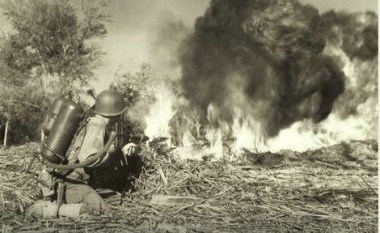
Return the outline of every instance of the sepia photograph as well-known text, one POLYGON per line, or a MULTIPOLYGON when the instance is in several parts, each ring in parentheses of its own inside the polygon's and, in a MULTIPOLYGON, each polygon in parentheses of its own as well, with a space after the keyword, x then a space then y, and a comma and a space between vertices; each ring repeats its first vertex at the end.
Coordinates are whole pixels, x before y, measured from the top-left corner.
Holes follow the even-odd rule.
POLYGON ((253 232, 378 233, 378 0, 63 0, 0 0, 0 233, 53 233, 123 232, 132 233, 238 233, 253 232))

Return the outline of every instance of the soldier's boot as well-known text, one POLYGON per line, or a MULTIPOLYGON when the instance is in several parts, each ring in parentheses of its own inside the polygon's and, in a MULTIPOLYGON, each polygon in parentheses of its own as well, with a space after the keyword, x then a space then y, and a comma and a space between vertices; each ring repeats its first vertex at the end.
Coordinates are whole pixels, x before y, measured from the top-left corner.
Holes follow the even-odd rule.
POLYGON ((58 211, 58 216, 61 216, 73 218, 77 217, 83 212, 81 212, 83 204, 62 204, 59 209, 57 203, 48 201, 37 201, 36 203, 29 208, 26 214, 26 218, 29 219, 50 219, 55 218, 57 217, 57 213, 58 211))

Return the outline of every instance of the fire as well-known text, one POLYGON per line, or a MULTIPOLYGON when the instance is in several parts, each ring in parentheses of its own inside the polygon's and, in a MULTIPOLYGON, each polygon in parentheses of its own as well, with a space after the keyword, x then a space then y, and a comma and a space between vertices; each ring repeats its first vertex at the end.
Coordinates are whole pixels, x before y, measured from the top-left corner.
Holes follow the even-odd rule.
POLYGON ((183 89, 184 95, 178 94, 165 85, 159 86, 155 92, 155 103, 151 105, 149 115, 145 118, 147 127, 145 133, 151 137, 163 136, 170 137, 183 157, 200 158, 206 155, 211 155, 217 159, 234 159, 232 155, 240 155, 242 151, 261 152, 269 151, 275 152, 287 149, 301 151, 330 145, 344 141, 372 139, 377 139, 377 112, 378 108, 377 91, 377 55, 372 51, 377 45, 373 42, 378 20, 372 13, 358 14, 350 14, 332 12, 320 15, 312 6, 299 4, 295 1, 275 1, 271 4, 262 4, 252 0, 243 5, 233 1, 211 1, 210 9, 196 23, 194 35, 184 42, 184 52, 179 59, 182 72, 177 81, 183 89), (200 117, 189 117, 190 112, 198 112, 200 117), (178 101, 186 96, 188 102, 178 101), (172 124, 173 118, 177 124, 172 124))
MULTIPOLYGON (((208 140, 208 145, 203 151, 197 151, 194 147, 199 136, 200 136, 199 127, 195 136, 189 129, 172 129, 169 123, 177 111, 174 106, 179 97, 173 93, 171 89, 164 85, 158 85, 155 89, 155 102, 151 105, 149 115, 145 118, 147 126, 145 132, 149 136, 153 138, 160 136, 171 137, 171 131, 181 130, 184 132, 181 141, 181 148, 177 150, 185 157, 185 154, 192 154, 192 159, 204 155, 212 155, 217 159, 225 158, 229 148, 237 154, 238 154, 244 149, 256 152, 270 151, 274 152, 286 149, 301 151, 330 145, 344 141, 351 140, 360 140, 377 138, 377 99, 375 93, 364 102, 357 105, 358 113, 344 118, 340 116, 337 108, 331 113, 327 119, 318 124, 308 120, 299 121, 284 129, 275 137, 271 138, 265 138, 261 124, 252 116, 244 115, 241 108, 236 107, 233 116, 233 121, 231 125, 221 120, 219 116, 218 109, 211 103, 208 108, 207 115, 208 125, 205 125, 204 136, 208 140)), ((361 75, 363 70, 369 70, 374 79, 377 74, 377 67, 374 62, 369 62, 351 61, 339 48, 330 48, 329 52, 340 58, 344 65, 343 69, 347 77, 346 84, 347 90, 358 90, 359 83, 356 81, 361 75)), ((372 94, 377 92, 377 87, 376 83, 370 82, 362 87, 372 94)), ((200 125, 199 121, 194 123, 200 125)))
POLYGON ((176 97, 171 89, 170 89, 165 85, 161 83, 157 85, 153 88, 153 92, 155 101, 150 107, 149 114, 145 118, 146 125, 145 134, 151 138, 160 137, 158 136, 165 137, 170 137, 170 132, 169 121, 171 120, 175 113, 173 106, 176 97))
MULTIPOLYGON (((375 94, 374 94, 364 102, 358 105, 358 114, 343 118, 339 114, 337 106, 327 119, 322 122, 317 124, 310 120, 299 121, 284 129, 275 137, 271 138, 265 138, 264 133, 263 126, 251 115, 244 114, 242 108, 237 105, 234 111, 232 125, 225 122, 220 119, 218 109, 212 104, 209 105, 207 111, 207 125, 205 125, 204 136, 208 142, 207 146, 200 151, 193 146, 197 143, 197 139, 200 135, 198 126, 196 135, 188 129, 172 129, 169 123, 178 110, 174 107, 176 102, 180 97, 174 93, 171 89, 164 85, 158 85, 155 89, 155 101, 150 108, 149 115, 145 118, 147 126, 145 133, 152 138, 160 136, 171 137, 171 132, 180 130, 184 132, 181 139, 181 146, 177 151, 182 154, 184 158, 191 154, 190 158, 199 158, 203 155, 212 155, 217 159, 226 159, 229 148, 236 154, 240 154, 243 148, 255 152, 261 152, 268 151, 277 152, 286 149, 301 151, 330 145, 344 141, 351 140, 360 140, 377 138, 377 99, 375 94)), ((377 74, 377 67, 374 62, 362 62, 349 59, 346 54, 336 47, 330 47, 327 52, 339 57, 344 65, 343 69, 347 78, 346 83, 346 89, 355 91, 359 89, 360 83, 356 81, 362 74, 363 70, 370 70, 369 75, 374 79, 377 74)), ((377 93, 377 85, 371 81, 367 85, 361 86, 371 93, 377 93)), ((193 123, 200 125, 200 122, 193 123)), ((340 103, 338 99, 337 105, 340 103)))
POLYGON ((209 143, 210 143, 208 153, 216 154, 214 155, 219 158, 223 157, 223 127, 221 124, 218 128, 214 125, 219 121, 218 113, 215 107, 211 104, 208 107, 207 112, 207 116, 208 122, 213 123, 214 123, 207 128, 205 136, 209 143))
POLYGON ((378 103, 376 94, 377 92, 377 60, 364 62, 356 59, 352 60, 340 49, 329 44, 325 52, 338 57, 344 65, 343 70, 346 76, 346 91, 361 92, 366 92, 370 94, 366 102, 358 103, 357 108, 357 113, 344 118, 340 116, 338 110, 340 104, 344 104, 344 101, 354 101, 353 99, 349 100, 343 100, 344 94, 337 102, 335 111, 332 112, 326 120, 318 124, 313 123, 311 120, 307 120, 295 123, 290 127, 281 131, 277 137, 269 139, 267 143, 270 150, 278 151, 284 149, 290 149, 300 151, 317 148, 351 140, 356 140, 377 139, 377 123, 378 103), (364 85, 359 81, 364 79, 368 81, 364 85))
POLYGON ((232 126, 232 133, 235 140, 232 147, 235 152, 239 153, 243 148, 256 152, 262 151, 267 149, 262 131, 261 126, 259 122, 252 118, 244 118, 240 110, 235 110, 235 115, 232 126))

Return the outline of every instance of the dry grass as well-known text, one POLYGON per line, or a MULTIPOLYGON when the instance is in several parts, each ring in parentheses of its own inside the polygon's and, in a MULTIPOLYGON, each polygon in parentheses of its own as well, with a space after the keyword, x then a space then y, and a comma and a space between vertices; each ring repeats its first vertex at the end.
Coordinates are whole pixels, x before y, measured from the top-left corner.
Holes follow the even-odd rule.
MULTIPOLYGON (((145 169, 135 184, 135 191, 126 194, 120 206, 120 195, 108 200, 114 210, 112 216, 82 216, 73 220, 63 219, 29 222, 24 219, 24 211, 38 196, 36 185, 31 176, 20 172, 31 158, 26 152, 36 150, 39 145, 32 144, 0 151, 0 168, 1 172, 0 193, 0 218, 3 223, 2 232, 152 232, 377 232, 378 199, 377 174, 377 142, 371 141, 360 142, 356 141, 304 153, 295 153, 287 150, 280 154, 255 154, 247 151, 240 163, 226 163, 219 161, 181 161, 172 156, 157 155, 152 152, 145 152, 145 169), (150 202, 154 195, 195 196, 201 198, 194 202, 172 205, 162 205, 150 202)), ((32 169, 38 169, 38 163, 34 163, 32 169)))

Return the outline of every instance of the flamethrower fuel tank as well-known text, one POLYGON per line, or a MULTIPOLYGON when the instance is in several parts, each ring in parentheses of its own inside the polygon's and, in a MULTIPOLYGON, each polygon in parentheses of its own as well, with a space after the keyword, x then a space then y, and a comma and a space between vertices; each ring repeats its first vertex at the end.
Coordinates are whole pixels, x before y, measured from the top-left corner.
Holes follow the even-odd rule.
POLYGON ((55 120, 56 120, 60 110, 66 99, 65 97, 61 96, 62 97, 58 97, 53 103, 46 116, 42 125, 42 130, 45 136, 48 136, 51 130, 54 125, 55 120))
POLYGON ((75 134, 77 128, 83 116, 84 110, 81 106, 68 99, 60 97, 54 102, 52 107, 52 111, 58 112, 53 122, 54 123, 50 123, 50 120, 46 121, 47 128, 49 132, 47 137, 42 144, 41 153, 42 157, 50 162, 55 163, 62 163, 65 159, 65 155, 75 134), (53 125, 49 131, 49 124, 53 125))

